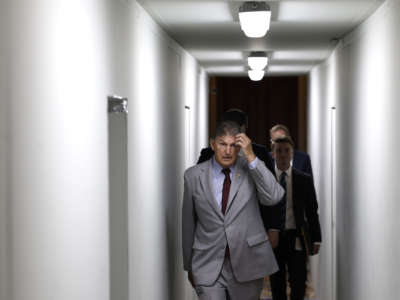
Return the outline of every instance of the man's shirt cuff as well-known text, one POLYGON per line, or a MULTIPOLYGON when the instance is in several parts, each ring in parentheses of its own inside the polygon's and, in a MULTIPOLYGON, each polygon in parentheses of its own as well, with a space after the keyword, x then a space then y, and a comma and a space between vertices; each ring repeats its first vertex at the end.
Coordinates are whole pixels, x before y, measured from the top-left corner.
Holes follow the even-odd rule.
POLYGON ((255 169, 257 165, 259 159, 258 158, 257 156, 252 162, 248 163, 249 168, 251 169, 255 169))

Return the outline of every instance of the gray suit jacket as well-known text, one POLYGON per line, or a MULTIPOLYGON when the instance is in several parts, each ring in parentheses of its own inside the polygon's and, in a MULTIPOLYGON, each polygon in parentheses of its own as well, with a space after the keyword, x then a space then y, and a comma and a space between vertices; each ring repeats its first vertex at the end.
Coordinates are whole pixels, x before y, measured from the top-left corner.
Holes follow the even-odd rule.
POLYGON ((283 197, 284 191, 262 161, 258 162, 255 169, 249 169, 247 160, 239 156, 233 174, 225 217, 221 212, 212 192, 212 160, 207 161, 186 170, 184 177, 184 194, 182 216, 182 238, 184 269, 193 273, 195 285, 212 285, 218 277, 223 264, 226 246, 229 245, 231 262, 234 275, 239 282, 244 282, 261 278, 278 270, 277 264, 260 216, 259 201, 265 205, 274 205, 283 197))

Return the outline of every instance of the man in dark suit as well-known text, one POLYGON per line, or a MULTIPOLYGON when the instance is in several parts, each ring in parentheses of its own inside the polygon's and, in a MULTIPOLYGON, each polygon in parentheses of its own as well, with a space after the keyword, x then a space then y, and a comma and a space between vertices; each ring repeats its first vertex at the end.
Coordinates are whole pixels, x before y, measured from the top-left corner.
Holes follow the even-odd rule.
POLYGON ((275 248, 275 254, 279 267, 279 271, 270 276, 273 300, 287 300, 286 287, 286 266, 288 267, 289 279, 291 290, 291 300, 304 300, 307 273, 306 268, 307 256, 317 254, 319 251, 321 240, 321 232, 318 213, 318 206, 313 181, 310 175, 302 172, 291 166, 294 151, 293 146, 293 140, 288 136, 276 138, 273 142, 272 154, 275 160, 275 174, 277 178, 286 191, 285 195, 280 203, 273 208, 268 210, 266 214, 271 214, 283 216, 283 222, 284 226, 279 233, 279 240, 277 248, 275 248))
MULTIPOLYGON (((283 224, 281 224, 282 220, 280 216, 268 213, 268 218, 266 217, 268 209, 269 208, 265 208, 261 210, 262 217, 266 231, 267 231, 270 242, 273 248, 277 247, 278 240, 279 228, 281 228, 283 224)), ((235 122, 240 126, 243 133, 246 133, 248 125, 248 118, 246 113, 238 109, 231 109, 221 114, 220 122, 225 121, 231 121, 235 122)), ((270 154, 265 146, 254 143, 252 143, 252 148, 254 153, 259 159, 263 161, 268 169, 273 173, 274 164, 273 160, 270 154)), ((201 153, 197 163, 198 164, 208 160, 214 156, 214 152, 210 147, 201 149, 201 153)))
MULTIPOLYGON (((294 150, 292 163, 294 168, 303 172, 309 174, 313 177, 311 161, 309 155, 306 153, 298 150, 294 150)), ((277 124, 270 129, 270 134, 271 144, 275 140, 280 137, 286 136, 290 136, 290 134, 289 130, 286 126, 281 124, 277 124)))

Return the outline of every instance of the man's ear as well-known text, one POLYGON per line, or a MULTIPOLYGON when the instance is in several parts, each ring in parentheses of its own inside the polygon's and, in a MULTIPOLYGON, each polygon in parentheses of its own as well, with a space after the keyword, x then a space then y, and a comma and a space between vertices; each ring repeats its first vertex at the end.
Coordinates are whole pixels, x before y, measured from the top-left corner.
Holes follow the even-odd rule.
POLYGON ((215 151, 215 140, 212 138, 211 137, 209 141, 211 149, 214 151, 215 151))
POLYGON ((275 151, 274 147, 275 149, 275 144, 273 143, 271 143, 271 154, 272 158, 276 159, 275 158, 275 152, 274 149, 275 151))

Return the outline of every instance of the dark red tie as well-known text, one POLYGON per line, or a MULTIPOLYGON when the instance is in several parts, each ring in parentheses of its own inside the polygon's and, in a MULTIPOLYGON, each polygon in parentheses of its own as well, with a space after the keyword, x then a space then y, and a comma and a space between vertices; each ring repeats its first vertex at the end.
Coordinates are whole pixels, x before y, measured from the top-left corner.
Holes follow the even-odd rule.
POLYGON ((228 168, 226 169, 221 170, 223 171, 221 172, 225 174, 224 184, 223 182, 222 199, 221 210, 224 216, 226 211, 229 196, 229 192, 231 183, 230 174, 230 169, 228 168))
MULTIPOLYGON (((222 200, 221 209, 224 216, 226 211, 229 195, 229 192, 231 183, 230 174, 230 170, 228 167, 227 169, 223 169, 222 172, 223 173, 225 174, 225 177, 223 185, 222 198, 222 200)), ((230 255, 229 247, 227 244, 225 251, 225 257, 229 259, 230 255)))

